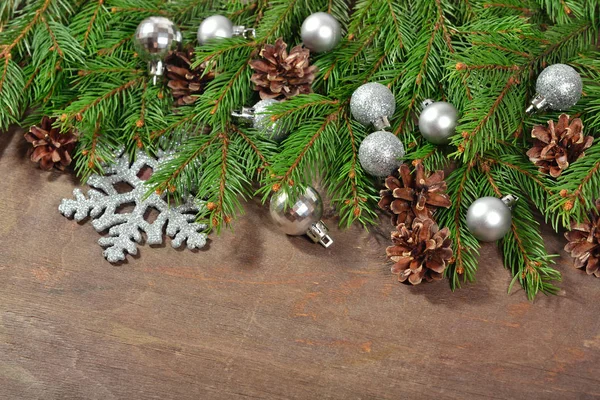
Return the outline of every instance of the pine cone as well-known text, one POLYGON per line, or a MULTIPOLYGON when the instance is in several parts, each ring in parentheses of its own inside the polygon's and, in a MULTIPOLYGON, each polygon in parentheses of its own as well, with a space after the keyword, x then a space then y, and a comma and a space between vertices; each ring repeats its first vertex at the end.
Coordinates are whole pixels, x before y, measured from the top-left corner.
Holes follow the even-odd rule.
POLYGON ((548 128, 541 125, 535 126, 532 131, 532 137, 535 137, 533 146, 527 153, 528 158, 539 167, 539 172, 548 173, 553 177, 558 177, 570 164, 584 155, 584 150, 590 147, 594 137, 583 135, 583 127, 581 119, 575 118, 569 122, 569 116, 565 114, 561 114, 556 126, 552 120, 548 121, 548 128))
POLYGON ((255 90, 259 91, 261 99, 282 99, 291 97, 300 94, 312 93, 312 84, 315 78, 315 74, 317 70, 317 66, 311 66, 309 58, 310 51, 304 48, 300 45, 296 46, 288 53, 286 50, 287 45, 280 37, 274 45, 266 45, 258 54, 259 58, 250 61, 250 65, 255 71, 250 80, 255 84, 255 90))
POLYGON ((24 134, 25 139, 34 146, 29 151, 30 159, 34 162, 39 162, 40 169, 49 170, 55 167, 61 171, 72 162, 71 154, 75 148, 77 141, 77 136, 71 131, 64 133, 60 133, 60 128, 56 128, 52 126, 57 119, 51 118, 45 116, 42 120, 40 126, 32 126, 29 132, 24 134))
POLYGON ((600 198, 595 203, 597 209, 590 213, 589 219, 583 223, 572 223, 571 230, 565 233, 565 237, 570 242, 565 245, 564 250, 570 253, 574 260, 574 266, 577 268, 584 268, 588 275, 594 274, 596 277, 600 277, 600 198))
POLYGON ((384 210, 392 212, 392 224, 395 226, 403 222, 409 228, 416 217, 423 219, 431 218, 436 207, 450 207, 451 203, 449 197, 444 193, 447 187, 444 177, 444 172, 440 170, 428 175, 425 172, 422 162, 418 161, 416 164, 414 178, 408 165, 402 164, 399 169, 400 180, 393 176, 386 178, 385 185, 387 189, 380 192, 381 199, 378 206, 384 210))
POLYGON ((453 255, 448 227, 440 230, 435 222, 431 219, 416 219, 411 227, 404 224, 399 224, 396 231, 392 232, 392 239, 393 245, 386 249, 387 256, 396 263, 391 268, 392 273, 397 274, 400 282, 407 281, 414 285, 419 284, 424 279, 428 281, 439 280, 453 255))
POLYGON ((203 65, 196 68, 191 67, 194 56, 194 48, 188 47, 182 51, 173 51, 166 57, 165 62, 167 72, 168 86, 171 90, 177 106, 192 104, 197 100, 197 95, 203 93, 208 82, 215 78, 212 72, 203 75, 204 69, 203 65))

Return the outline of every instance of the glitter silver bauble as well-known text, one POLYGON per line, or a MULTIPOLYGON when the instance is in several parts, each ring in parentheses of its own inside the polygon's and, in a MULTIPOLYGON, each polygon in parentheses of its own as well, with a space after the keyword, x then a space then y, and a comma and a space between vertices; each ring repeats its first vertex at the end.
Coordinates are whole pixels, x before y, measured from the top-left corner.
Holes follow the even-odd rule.
POLYGON ((154 78, 156 84, 156 77, 164 74, 164 67, 163 60, 170 51, 175 49, 182 43, 182 34, 174 23, 168 19, 163 17, 149 17, 141 22, 137 28, 134 37, 134 45, 138 54, 141 58, 149 61, 149 67, 150 73, 154 78))
POLYGON ((278 100, 272 99, 266 99, 260 101, 253 106, 254 117, 253 122, 253 127, 270 139, 279 142, 283 141, 288 135, 288 131, 280 121, 273 122, 270 115, 266 114, 270 106, 279 102, 278 100))
POLYGON ((476 200, 471 204, 467 212, 466 219, 467 226, 471 233, 478 239, 485 242, 491 242, 496 241, 502 238, 510 231, 512 222, 512 215, 511 208, 519 198, 508 194, 501 199, 494 197, 483 197, 476 200))
POLYGON ((341 39, 341 25, 334 17, 327 13, 323 12, 318 12, 313 14, 312 14, 305 19, 301 27, 301 36, 304 46, 312 51, 319 53, 329 51, 336 47, 341 39))
POLYGON ((393 115, 395 111, 395 99, 393 94, 388 87, 379 83, 371 82, 362 85, 356 89, 352 95, 350 103, 350 107, 352 115, 357 121, 366 126, 372 125, 379 130, 389 127, 389 120, 393 115))
POLYGON ((399 168, 402 163, 402 159, 405 154, 405 150, 403 144, 398 137, 392 133, 384 131, 377 131, 367 136, 362 142, 359 148, 359 160, 362 167, 369 174, 379 177, 386 177, 399 168))
POLYGON ((255 33, 255 29, 247 29, 243 26, 234 26, 232 21, 227 17, 220 15, 213 15, 203 20, 200 25, 197 32, 197 39, 200 45, 203 45, 214 39, 225 38, 230 38, 239 36, 250 37, 254 37, 255 33))
POLYGON ((583 84, 580 75, 575 69, 568 65, 562 64, 554 64, 545 68, 538 77, 536 85, 537 94, 532 103, 527 110, 528 114, 537 110, 549 109, 559 111, 565 111, 577 103, 582 95, 583 84))
POLYGON ((451 104, 443 101, 435 102, 427 100, 422 103, 424 107, 420 115, 418 124, 421 134, 425 139, 434 144, 449 144, 450 138, 454 135, 458 119, 458 110, 451 104))

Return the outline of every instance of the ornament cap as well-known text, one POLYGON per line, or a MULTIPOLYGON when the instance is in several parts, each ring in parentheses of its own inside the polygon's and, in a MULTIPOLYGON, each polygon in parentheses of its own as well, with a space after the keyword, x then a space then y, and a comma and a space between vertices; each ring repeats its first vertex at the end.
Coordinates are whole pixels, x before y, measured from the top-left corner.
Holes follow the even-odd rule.
POLYGON ((235 37, 242 37, 246 39, 254 39, 256 35, 256 30, 253 28, 247 28, 244 26, 233 26, 233 31, 232 35, 235 37))
POLYGON ((153 78, 153 85, 157 85, 158 77, 163 75, 164 73, 164 65, 163 61, 159 60, 155 60, 153 61, 149 61, 148 63, 149 69, 149 73, 153 78))
POLYGON ((531 103, 527 109, 526 110, 527 115, 531 115, 540 110, 544 110, 548 107, 548 103, 546 98, 540 94, 537 94, 531 102, 531 103))
POLYGON ((253 107, 243 107, 239 110, 236 110, 232 111, 231 116, 238 119, 248 121, 254 121, 255 117, 255 111, 253 107))
POLYGON ((519 200, 519 197, 516 196, 511 194, 509 194, 502 197, 501 200, 508 208, 512 210, 512 209, 516 204, 519 200))
POLYGON ((422 109, 424 109, 428 106, 434 103, 434 100, 430 99, 426 99, 421 102, 422 109))
POLYGON ((382 116, 373 122, 373 126, 374 126, 376 130, 381 131, 391 127, 391 125, 387 116, 382 116))
POLYGON ((323 221, 319 220, 318 222, 312 224, 306 233, 315 243, 319 243, 326 248, 330 247, 333 243, 333 239, 328 235, 329 229, 323 221))

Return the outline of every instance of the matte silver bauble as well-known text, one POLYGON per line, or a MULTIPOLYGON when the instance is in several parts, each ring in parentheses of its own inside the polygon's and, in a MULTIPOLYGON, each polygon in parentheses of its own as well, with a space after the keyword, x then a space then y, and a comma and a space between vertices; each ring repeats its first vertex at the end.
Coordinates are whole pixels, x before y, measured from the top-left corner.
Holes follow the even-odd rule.
POLYGON ((393 94, 388 87, 379 83, 371 82, 362 85, 356 89, 352 95, 350 103, 350 107, 352 115, 356 120, 365 126, 373 125, 376 129, 380 130, 390 126, 389 120, 393 115, 395 111, 395 99, 393 94))
POLYGON ((200 45, 204 45, 211 40, 219 38, 229 38, 233 37, 234 30, 234 26, 231 20, 224 16, 220 15, 213 15, 203 20, 198 28, 197 39, 200 45))
POLYGON ((512 215, 511 208, 519 198, 509 195, 501 199, 494 197, 483 197, 476 200, 471 204, 467 211, 466 220, 467 226, 471 233, 478 239, 485 242, 491 242, 496 241, 502 238, 510 231, 512 222, 512 215))
POLYGON ((403 158, 405 154, 405 150, 403 144, 398 137, 392 133, 384 131, 377 131, 367 136, 362 142, 359 148, 359 160, 362 167, 366 172, 374 176, 381 177, 386 177, 391 174, 400 167, 403 158))
POLYGON ((139 56, 143 59, 149 61, 149 66, 150 74, 155 77, 163 75, 164 71, 164 67, 163 60, 170 51, 175 49, 182 43, 182 34, 174 23, 168 19, 163 17, 149 17, 141 22, 138 26, 134 35, 134 45, 139 56))
POLYGON ((329 51, 336 47, 341 39, 341 25, 334 17, 327 13, 323 12, 318 12, 313 14, 312 14, 305 19, 301 27, 301 36, 304 46, 312 51, 319 53, 329 51))
POLYGON ((273 122, 270 115, 266 114, 270 106, 279 102, 278 100, 272 99, 266 99, 260 101, 254 105, 252 109, 254 114, 253 123, 254 128, 260 132, 265 136, 275 141, 280 142, 284 140, 288 135, 289 132, 284 127, 283 121, 277 121, 273 122))
POLYGON ((578 72, 570 66, 565 64, 554 64, 545 68, 538 77, 536 84, 537 95, 533 100, 527 111, 529 114, 538 110, 549 109, 559 111, 564 111, 575 105, 579 100, 582 94, 583 86, 581 78, 578 72))
POLYGON ((458 110, 451 104, 443 101, 437 102, 426 101, 424 103, 424 107, 419 117, 418 125, 422 136, 428 141, 434 144, 448 144, 451 137, 455 134, 455 130, 458 120, 458 110))

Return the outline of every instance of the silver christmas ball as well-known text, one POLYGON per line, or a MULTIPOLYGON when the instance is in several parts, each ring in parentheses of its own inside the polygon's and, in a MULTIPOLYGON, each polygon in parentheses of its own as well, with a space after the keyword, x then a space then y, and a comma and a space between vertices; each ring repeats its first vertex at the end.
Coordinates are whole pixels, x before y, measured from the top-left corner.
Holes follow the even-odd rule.
POLYGON ((141 57, 150 61, 161 61, 172 50, 176 49, 182 43, 182 34, 174 23, 168 19, 163 17, 149 17, 141 22, 138 26, 134 36, 134 43, 136 50, 141 57))
POLYGON ((578 72, 570 66, 563 64, 554 64, 545 68, 538 77, 536 85, 536 89, 538 94, 544 97, 547 103, 547 107, 553 110, 560 111, 567 110, 578 102, 582 94, 582 81, 578 72))
POLYGON ((198 29, 197 35, 197 39, 200 45, 203 45, 213 39, 220 38, 231 38, 234 33, 234 26, 231 20, 224 16, 220 15, 213 15, 203 20, 198 29))
POLYGON ((279 101, 274 99, 259 100, 253 107, 254 114, 253 123, 254 128, 269 138, 278 142, 282 141, 287 137, 289 132, 285 128, 281 121, 273 122, 270 116, 265 113, 272 104, 279 103, 279 101))
POLYGON ((334 17, 327 13, 323 12, 318 12, 313 14, 312 14, 305 19, 301 27, 301 36, 304 46, 311 50, 318 53, 332 50, 337 45, 341 39, 341 25, 334 17))
POLYGON ((511 228, 512 218, 511 208, 501 199, 494 197, 483 197, 474 201, 470 206, 467 212, 466 219, 467 226, 471 233, 478 239, 485 242, 491 242, 496 241, 502 238, 508 233, 511 228))
POLYGON ((362 85, 355 90, 351 97, 350 106, 351 112, 353 116, 357 121, 366 126, 374 125, 378 129, 382 129, 389 126, 389 120, 394 114, 396 105, 394 96, 388 87, 379 83, 371 82, 362 85))
POLYGON ((451 138, 454 134, 458 119, 458 111, 454 106, 446 102, 433 102, 423 108, 419 118, 419 129, 423 137, 430 142, 434 144, 448 144, 451 138))
POLYGON ((296 201, 293 205, 286 207, 288 196, 285 192, 281 191, 274 194, 271 199, 270 204, 270 214, 275 223, 280 227, 282 231, 289 235, 303 235, 310 229, 313 224, 319 221, 323 213, 323 205, 322 200, 318 192, 313 188, 308 186, 305 191, 296 201))
POLYGON ((362 167, 369 174, 379 177, 386 177, 399 168, 402 163, 401 158, 405 156, 405 151, 402 141, 392 133, 385 131, 377 131, 367 136, 362 142, 359 148, 359 160, 362 167))

